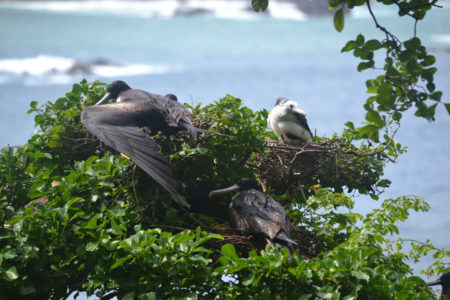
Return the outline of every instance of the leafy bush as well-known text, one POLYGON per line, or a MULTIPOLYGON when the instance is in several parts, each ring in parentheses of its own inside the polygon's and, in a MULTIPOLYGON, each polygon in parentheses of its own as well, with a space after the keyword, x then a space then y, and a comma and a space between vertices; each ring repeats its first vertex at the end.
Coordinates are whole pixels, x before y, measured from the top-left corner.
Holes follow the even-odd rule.
MULTIPOLYGON (((267 247, 259 252, 255 250, 243 250, 239 243, 231 239, 232 234, 222 219, 196 212, 195 206, 210 201, 195 189, 202 188, 206 195, 211 189, 229 184, 256 171, 259 167, 254 163, 255 153, 265 154, 266 124, 267 111, 255 112, 243 106, 241 100, 228 96, 205 107, 197 106, 192 109, 199 125, 208 124, 211 130, 232 134, 236 138, 208 135, 194 141, 183 135, 171 137, 156 136, 164 151, 168 155, 179 179, 188 185, 186 199, 192 207, 178 207, 172 199, 144 173, 135 169, 130 161, 116 153, 102 147, 79 123, 81 109, 99 99, 104 91, 104 83, 83 81, 64 97, 38 108, 35 102, 31 104, 39 130, 25 146, 2 148, 0 159, 2 227, 0 233, 0 279, 3 298, 64 298, 74 291, 82 291, 99 296, 117 296, 122 299, 140 298, 145 299, 175 297, 209 298, 217 295, 222 298, 328 298, 410 298, 429 299, 431 292, 421 278, 409 276, 411 269, 406 263, 408 256, 396 250, 402 241, 390 242, 385 235, 398 232, 395 222, 406 220, 409 210, 425 211, 429 208, 421 198, 404 198, 384 200, 383 207, 364 217, 351 212, 353 201, 350 197, 318 186, 313 188, 313 196, 303 203, 291 201, 291 194, 273 196, 290 206, 288 211, 294 224, 293 235, 300 243, 299 250, 291 254, 285 249, 267 247), (333 210, 336 205, 350 210, 342 213, 333 210)), ((226 211, 229 200, 217 201, 218 211, 226 211)), ((450 254, 443 249, 432 250, 443 259, 450 254)), ((416 247, 415 258, 430 249, 416 247)))

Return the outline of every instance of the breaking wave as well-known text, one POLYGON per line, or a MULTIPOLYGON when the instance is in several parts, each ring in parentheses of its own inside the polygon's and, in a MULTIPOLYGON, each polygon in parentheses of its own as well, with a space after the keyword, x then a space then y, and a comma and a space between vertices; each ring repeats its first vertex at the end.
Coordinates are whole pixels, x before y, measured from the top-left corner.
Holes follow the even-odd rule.
POLYGON ((450 44, 450 34, 435 34, 431 36, 431 38, 432 42, 436 43, 445 44, 450 44))
POLYGON ((36 57, 4 59, 0 59, 0 85, 10 82, 22 81, 27 85, 62 84, 67 84, 73 82, 74 78, 82 76, 85 77, 101 77, 105 78, 112 77, 119 77, 152 74, 162 74, 176 71, 176 69, 165 65, 157 65, 137 64, 121 65, 101 59, 88 62, 80 62, 72 58, 41 55, 36 57))
POLYGON ((108 14, 124 16, 131 15, 146 18, 170 18, 180 16, 205 15, 221 18, 238 19, 250 19, 268 16, 279 19, 300 20, 306 19, 306 15, 296 7, 294 3, 279 2, 271 1, 267 13, 255 13, 250 5, 250 1, 228 0, 193 0, 183 1, 173 0, 141 1, 137 0, 127 1, 110 0, 96 1, 91 0, 81 1, 72 1, 12 1, 0 2, 0 7, 13 9, 49 11, 57 13, 108 14))

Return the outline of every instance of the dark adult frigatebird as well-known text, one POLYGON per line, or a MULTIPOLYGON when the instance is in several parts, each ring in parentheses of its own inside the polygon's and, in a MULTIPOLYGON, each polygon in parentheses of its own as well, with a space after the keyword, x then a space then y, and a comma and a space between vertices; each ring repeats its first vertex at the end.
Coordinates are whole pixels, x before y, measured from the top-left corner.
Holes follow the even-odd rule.
POLYGON ((246 177, 241 179, 233 186, 223 189, 211 191, 209 194, 209 198, 231 192, 239 191, 232 199, 230 206, 230 213, 232 226, 238 230, 242 235, 255 235, 262 234, 271 244, 276 243, 290 248, 298 244, 290 238, 290 220, 282 206, 272 198, 266 195, 259 190, 259 184, 252 178, 246 177))
POLYGON ((428 283, 429 286, 440 285, 442 286, 441 298, 439 299, 446 299, 450 300, 450 272, 446 272, 448 273, 445 273, 438 279, 434 281, 428 283))
POLYGON ((267 121, 269 126, 278 138, 285 143, 295 145, 302 144, 312 139, 313 136, 307 123, 306 114, 303 110, 301 110, 296 102, 287 98, 278 98, 275 103, 275 107, 270 111, 267 121))
POLYGON ((167 159, 160 151, 158 145, 140 128, 143 127, 154 134, 159 131, 168 136, 176 133, 181 130, 188 130, 195 139, 198 132, 210 132, 192 126, 192 114, 184 105, 176 101, 176 96, 171 94, 165 96, 149 93, 143 90, 131 89, 129 85, 122 81, 114 81, 108 87, 107 92, 101 100, 93 106, 85 108, 81 115, 82 122, 87 130, 99 138, 103 143, 124 154, 129 156, 131 160, 148 174, 163 187, 174 197, 179 199, 178 185, 170 168, 167 159), (101 105, 110 99, 115 99, 116 103, 101 105))

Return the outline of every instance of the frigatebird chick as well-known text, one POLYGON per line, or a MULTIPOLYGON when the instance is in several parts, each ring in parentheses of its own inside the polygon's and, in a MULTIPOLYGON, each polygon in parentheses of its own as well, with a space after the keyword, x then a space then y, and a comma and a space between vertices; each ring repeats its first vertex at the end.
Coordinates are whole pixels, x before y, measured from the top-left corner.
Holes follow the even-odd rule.
POLYGON ((302 144, 312 139, 313 136, 307 123, 306 114, 303 110, 301 110, 296 102, 287 98, 278 98, 275 103, 275 107, 270 112, 267 120, 268 124, 277 137, 286 144, 297 145, 302 144))
POLYGON ((141 128, 146 127, 154 134, 159 131, 168 136, 176 133, 181 130, 188 130, 195 139, 198 132, 209 132, 192 126, 192 114, 184 105, 176 101, 176 95, 163 96, 136 89, 132 89, 124 81, 114 81, 109 85, 107 92, 101 100, 93 106, 85 108, 81 115, 81 120, 88 131, 96 136, 105 144, 122 153, 129 156, 131 160, 142 169, 163 187, 175 198, 179 199, 178 185, 166 158, 160 151, 158 146, 141 128), (116 103, 101 105, 110 99, 115 99, 116 103))
POLYGON ((428 283, 429 286, 440 285, 442 286, 441 298, 439 299, 450 299, 450 272, 446 272, 448 273, 445 273, 438 279, 434 281, 428 283))
POLYGON ((256 235, 261 234, 266 237, 269 243, 277 243, 292 249, 297 243, 291 239, 290 232, 290 220, 282 206, 277 201, 261 192, 258 183, 252 178, 246 177, 241 179, 234 185, 228 188, 211 191, 209 194, 209 198, 231 192, 238 192, 232 199, 230 205, 230 213, 232 226, 236 229, 243 235, 256 235))

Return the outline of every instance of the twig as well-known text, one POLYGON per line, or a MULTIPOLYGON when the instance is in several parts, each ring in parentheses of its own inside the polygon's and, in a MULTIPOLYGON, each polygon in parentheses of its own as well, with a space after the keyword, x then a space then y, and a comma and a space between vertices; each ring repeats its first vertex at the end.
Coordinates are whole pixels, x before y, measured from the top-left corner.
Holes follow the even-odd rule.
MULTIPOLYGON (((139 198, 138 198, 135 185, 135 177, 136 165, 134 165, 132 169, 132 183, 133 191, 138 210, 141 218, 142 221, 143 219, 142 210, 141 210, 139 198)), ((125 155, 121 154, 122 155, 126 157, 125 155)))
POLYGON ((115 292, 111 292, 111 293, 106 295, 101 298, 101 300, 108 300, 113 298, 119 295, 121 293, 118 291, 113 291, 115 292))
POLYGON ((298 184, 300 189, 301 195, 302 193, 303 198, 305 201, 306 204, 307 200, 307 199, 302 187, 302 185, 300 179, 298 179, 298 184))

